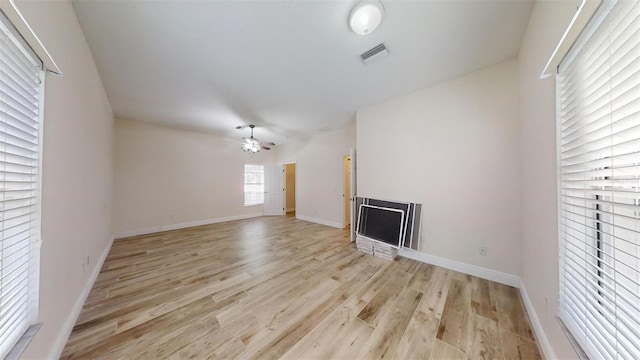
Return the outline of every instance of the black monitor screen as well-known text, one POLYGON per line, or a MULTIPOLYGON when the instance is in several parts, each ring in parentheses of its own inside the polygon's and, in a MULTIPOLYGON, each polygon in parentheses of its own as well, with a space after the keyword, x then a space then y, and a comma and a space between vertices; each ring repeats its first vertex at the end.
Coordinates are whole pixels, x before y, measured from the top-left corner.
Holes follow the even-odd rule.
POLYGON ((362 205, 359 212, 358 233, 369 238, 381 241, 393 245, 398 246, 400 233, 400 227, 404 220, 402 212, 394 211, 382 208, 370 207, 366 205, 362 205))

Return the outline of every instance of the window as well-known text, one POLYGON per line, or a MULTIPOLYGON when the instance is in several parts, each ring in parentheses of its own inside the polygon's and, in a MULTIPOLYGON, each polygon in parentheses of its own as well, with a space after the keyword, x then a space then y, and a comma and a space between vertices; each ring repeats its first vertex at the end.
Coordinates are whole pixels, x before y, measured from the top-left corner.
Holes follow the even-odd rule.
POLYGON ((247 206, 259 205, 264 203, 264 167, 261 165, 249 165, 247 163, 244 167, 244 205, 247 206))
POLYGON ((40 224, 40 140, 41 108, 43 93, 43 82, 44 76, 41 63, 4 16, 0 12, 0 89, 0 291, 0 359, 8 353, 30 325, 34 324, 37 320, 40 224))
POLYGON ((640 359, 640 1, 621 0, 617 2, 604 2, 560 66, 557 78, 559 186, 560 285, 560 318, 576 341, 591 359, 640 359))

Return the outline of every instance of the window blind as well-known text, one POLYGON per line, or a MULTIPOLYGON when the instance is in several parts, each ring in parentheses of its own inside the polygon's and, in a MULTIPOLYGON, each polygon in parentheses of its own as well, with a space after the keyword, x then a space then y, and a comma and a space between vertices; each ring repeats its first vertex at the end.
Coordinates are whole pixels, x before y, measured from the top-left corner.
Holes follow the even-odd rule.
POLYGON ((638 0, 621 0, 616 2, 605 1, 581 36, 560 66, 557 78, 558 121, 560 273, 560 318, 588 356, 594 359, 640 359, 640 4, 638 0))
POLYGON ((263 204, 264 202, 264 167, 261 165, 252 165, 246 164, 244 168, 244 205, 249 206, 263 204))
POLYGON ((42 106, 43 77, 42 64, 32 53, 5 17, 0 13, 0 236, 0 359, 7 354, 22 335, 28 326, 36 322, 37 315, 38 271, 39 216, 40 150, 40 110, 42 106))

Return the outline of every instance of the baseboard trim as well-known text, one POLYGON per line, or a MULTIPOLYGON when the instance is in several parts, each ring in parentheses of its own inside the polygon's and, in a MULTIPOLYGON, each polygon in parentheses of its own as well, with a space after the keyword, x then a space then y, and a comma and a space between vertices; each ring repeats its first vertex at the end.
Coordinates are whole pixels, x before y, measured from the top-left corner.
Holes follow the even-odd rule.
POLYGON ((96 262, 91 274, 81 293, 75 303, 65 322, 62 326, 53 348, 53 353, 50 359, 59 359, 63 351, 67 341, 80 314, 88 296, 112 247, 115 237, 112 237, 100 256, 100 258, 96 262))
POLYGON ((258 213, 255 213, 240 215, 218 218, 193 221, 175 224, 165 225, 134 230, 129 230, 117 232, 114 237, 117 239, 127 237, 150 234, 160 232, 180 229, 211 224, 245 219, 264 216, 262 212, 258 213))
POLYGON ((332 227, 339 228, 343 228, 342 224, 338 222, 328 221, 326 220, 309 217, 296 214, 297 219, 306 221, 320 224, 332 227))
POLYGON ((478 266, 464 263, 425 253, 407 249, 398 249, 398 255, 404 257, 456 271, 493 281, 503 284, 515 287, 520 287, 520 278, 517 276, 478 266))
POLYGON ((524 282, 520 278, 520 282, 519 286, 521 295, 527 312, 532 323, 539 348, 543 352, 545 359, 551 360, 552 359, 557 359, 556 355, 548 340, 538 316, 536 311, 528 295, 524 282))

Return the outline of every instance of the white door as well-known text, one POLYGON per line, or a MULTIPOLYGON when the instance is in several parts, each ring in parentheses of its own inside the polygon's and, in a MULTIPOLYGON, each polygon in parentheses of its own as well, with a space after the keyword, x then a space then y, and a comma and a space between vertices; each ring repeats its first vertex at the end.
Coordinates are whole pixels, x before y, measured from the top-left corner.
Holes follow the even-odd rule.
POLYGON ((284 202, 285 198, 284 193, 284 165, 265 165, 264 169, 265 173, 265 182, 264 205, 263 211, 265 216, 284 215, 284 202))
POLYGON ((357 214, 356 203, 357 190, 356 163, 356 149, 350 149, 350 159, 351 157, 350 166, 350 211, 351 219, 350 217, 351 227, 351 242, 355 241, 356 235, 357 214))

